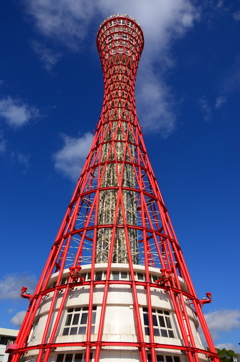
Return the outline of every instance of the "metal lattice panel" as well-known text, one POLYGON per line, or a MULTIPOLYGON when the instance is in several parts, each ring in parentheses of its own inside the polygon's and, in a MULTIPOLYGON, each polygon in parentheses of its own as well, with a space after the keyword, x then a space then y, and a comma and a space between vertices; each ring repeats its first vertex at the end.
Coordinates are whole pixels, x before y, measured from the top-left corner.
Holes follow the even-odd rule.
POLYGON ((209 293, 206 300, 199 300, 196 295, 184 259, 150 163, 137 117, 134 95, 137 68, 144 42, 142 30, 137 22, 127 15, 118 14, 107 18, 101 25, 96 38, 104 76, 104 99, 102 111, 89 154, 38 284, 33 295, 27 295, 24 287, 21 294, 31 302, 15 345, 8 347, 12 362, 41 362, 54 361, 58 362, 95 361, 127 361, 206 362, 210 359, 219 361, 201 309, 203 304, 212 301, 209 293), (209 349, 203 347, 198 334, 200 325, 209 349))

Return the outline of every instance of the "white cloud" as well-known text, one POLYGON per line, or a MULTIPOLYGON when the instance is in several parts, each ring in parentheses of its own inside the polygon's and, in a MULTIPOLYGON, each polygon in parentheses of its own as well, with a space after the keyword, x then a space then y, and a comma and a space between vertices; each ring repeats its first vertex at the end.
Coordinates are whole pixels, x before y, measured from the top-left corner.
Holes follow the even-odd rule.
POLYGON ((17 151, 13 151, 12 153, 11 151, 11 159, 14 161, 16 161, 23 165, 26 169, 29 167, 29 163, 30 155, 28 154, 24 154, 17 151))
POLYGON ((224 0, 219 0, 217 4, 218 9, 219 8, 223 7, 224 3, 224 0))
POLYGON ((214 347, 221 349, 225 348, 225 349, 229 351, 230 350, 234 351, 236 353, 240 353, 240 346, 236 346, 235 344, 231 343, 220 343, 218 344, 214 347))
POLYGON ((2 134, 0 132, 0 154, 5 152, 6 148, 6 144, 7 142, 4 138, 2 134))
POLYGON ((53 157, 54 163, 54 167, 64 175, 74 181, 79 177, 82 168, 86 157, 87 156, 93 139, 93 135, 91 133, 87 133, 82 136, 83 137, 75 138, 66 135, 62 135, 64 141, 64 145, 62 149, 54 154, 53 157))
POLYGON ((226 97, 222 95, 221 95, 216 98, 215 107, 217 109, 221 107, 226 101, 226 97))
POLYGON ((240 351, 240 347, 235 345, 231 343, 220 343, 222 344, 217 344, 215 347, 219 349, 223 349, 225 348, 227 350, 232 350, 236 353, 239 353, 240 351))
POLYGON ((143 127, 144 125, 144 130, 153 131, 160 131, 163 136, 167 136, 174 129, 175 125, 176 118, 173 109, 173 100, 171 96, 171 92, 169 88, 159 79, 159 80, 156 79, 150 70, 139 76, 139 81, 140 85, 137 91, 137 107, 139 115, 140 122, 143 127))
POLYGON ((21 311, 17 313, 11 320, 11 321, 15 326, 19 326, 21 325, 26 313, 25 311, 21 311))
POLYGON ((37 108, 29 106, 28 104, 20 100, 11 98, 12 97, 7 97, 0 100, 0 118, 3 118, 8 125, 14 127, 20 127, 27 123, 31 119, 39 117, 39 111, 37 108))
POLYGON ((237 329, 240 329, 240 310, 238 309, 234 310, 224 309, 219 309, 219 310, 206 314, 205 316, 208 326, 214 337, 215 338, 219 338, 219 332, 225 332, 237 329))
POLYGON ((236 11, 238 12, 233 13, 233 18, 237 21, 239 21, 240 19, 240 11, 236 11))
POLYGON ((210 121, 212 117, 212 112, 211 108, 208 103, 208 102, 204 96, 202 96, 202 97, 198 99, 198 103, 200 106, 203 112, 204 116, 204 120, 206 121, 210 121))
POLYGON ((145 38, 145 49, 142 58, 142 64, 139 69, 139 80, 137 84, 137 99, 139 106, 139 118, 141 119, 146 130, 157 131, 161 131, 165 137, 174 129, 176 120, 174 112, 173 99, 170 89, 166 85, 160 70, 155 74, 156 64, 160 64, 162 69, 168 67, 173 64, 169 51, 173 39, 184 35, 186 31, 190 28, 199 17, 199 9, 194 6, 190 0, 130 0, 100 0, 95 2, 87 0, 60 0, 56 2, 55 0, 25 0, 26 8, 27 12, 35 19, 36 26, 40 33, 55 40, 62 42, 71 48, 75 50, 79 49, 83 42, 89 30, 89 25, 98 15, 98 22, 100 13, 102 20, 112 14, 119 13, 132 15, 140 23, 143 29, 145 38), (146 77, 146 68, 147 70, 147 80, 146 77))
POLYGON ((24 274, 8 274, 3 277, 0 281, 0 300, 12 299, 15 300, 20 298, 20 295, 21 289, 24 285, 28 288, 28 292, 31 294, 36 284, 36 279, 34 275, 24 274))
POLYGON ((46 70, 50 72, 52 69, 57 63, 61 57, 61 54, 52 50, 44 45, 36 41, 33 41, 32 44, 32 48, 36 54, 40 57, 40 61, 42 62, 43 66, 46 70))
POLYGON ((35 19, 37 28, 42 34, 59 40, 74 49, 78 49, 79 43, 85 36, 87 31, 87 27, 96 9, 96 4, 88 0, 57 0, 59 1, 52 0, 48 1, 44 0, 25 0, 27 12, 35 19))
POLYGON ((238 54, 234 60, 234 62, 232 66, 229 70, 225 76, 223 81, 223 85, 224 93, 230 94, 234 92, 239 89, 240 81, 240 54, 238 54))

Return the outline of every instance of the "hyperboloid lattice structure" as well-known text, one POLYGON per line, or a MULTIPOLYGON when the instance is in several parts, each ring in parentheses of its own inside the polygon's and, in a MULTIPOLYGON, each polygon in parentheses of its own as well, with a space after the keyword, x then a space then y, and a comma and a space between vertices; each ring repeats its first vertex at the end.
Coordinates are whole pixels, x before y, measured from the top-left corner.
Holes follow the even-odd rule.
POLYGON ((104 75, 104 99, 102 111, 91 148, 69 205, 34 294, 29 296, 23 286, 22 296, 29 299, 30 304, 15 344, 8 347, 11 361, 33 362, 130 361, 192 362, 212 360, 219 361, 202 312, 202 305, 212 300, 209 292, 203 301, 197 298, 178 242, 149 160, 136 112, 134 90, 137 69, 144 42, 142 30, 135 20, 128 16, 117 14, 106 19, 101 25, 97 35, 97 43, 104 75), (199 327, 204 335, 208 349, 204 348, 199 335, 199 327))

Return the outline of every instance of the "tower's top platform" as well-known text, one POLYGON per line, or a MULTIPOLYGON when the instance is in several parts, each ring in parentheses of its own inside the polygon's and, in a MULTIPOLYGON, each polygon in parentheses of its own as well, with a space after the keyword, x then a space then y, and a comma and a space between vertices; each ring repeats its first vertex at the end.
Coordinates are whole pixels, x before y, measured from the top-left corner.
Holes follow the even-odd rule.
MULTIPOLYGON (((136 68, 144 45, 144 39, 143 32, 141 26, 137 23, 135 19, 128 15, 124 14, 116 14, 110 16, 103 21, 98 31, 97 36, 97 46, 100 54, 101 62, 103 59, 118 60, 117 62, 122 61, 126 63, 128 59, 135 62, 136 68), (118 54, 118 59, 116 57, 118 54)), ((116 64, 116 62, 110 62, 112 64, 116 64)))
POLYGON ((139 23, 134 18, 127 14, 114 14, 110 16, 105 19, 100 25, 99 29, 101 28, 104 23, 112 19, 117 18, 127 18, 133 21, 140 27, 141 27, 139 23))

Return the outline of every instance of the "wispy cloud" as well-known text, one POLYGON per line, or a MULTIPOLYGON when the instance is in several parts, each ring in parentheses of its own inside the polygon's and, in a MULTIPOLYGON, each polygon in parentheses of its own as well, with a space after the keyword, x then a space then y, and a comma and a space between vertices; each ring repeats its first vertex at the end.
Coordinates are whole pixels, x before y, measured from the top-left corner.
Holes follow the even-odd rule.
POLYGON ((223 93, 230 94, 234 92, 239 89, 240 85, 240 54, 238 54, 234 60, 233 64, 232 65, 228 71, 226 73, 223 78, 222 85, 223 93))
POLYGON ((16 161, 23 165, 25 169, 29 168, 29 164, 30 156, 29 154, 24 154, 20 152, 16 151, 14 151, 11 153, 11 157, 13 161, 16 161))
POLYGON ((204 120, 206 121, 210 121, 212 117, 212 112, 211 108, 208 103, 208 100, 204 97, 206 96, 203 96, 197 100, 198 103, 204 115, 204 120))
MULTIPOLYGON (((171 90, 166 84, 160 69, 166 68, 170 66, 174 63, 169 52, 173 39, 184 35, 186 31, 191 28, 199 17, 199 8, 195 7, 190 0, 150 0, 125 0, 121 1, 115 0, 100 0, 95 2, 87 0, 61 0, 57 2, 53 0, 25 0, 26 7, 26 11, 34 18, 36 26, 40 33, 47 37, 63 43, 74 50, 78 50, 84 45, 84 41, 89 31, 92 22, 100 14, 103 19, 114 13, 119 13, 128 14, 134 17, 141 25, 144 31, 145 39, 145 49, 142 58, 142 64, 139 69, 139 80, 137 84, 137 98, 139 118, 144 126, 146 131, 159 131, 165 136, 174 130, 176 121, 174 105, 174 100, 171 90), (161 64, 161 67, 156 67, 156 64, 161 64)), ((40 49, 39 55, 43 54, 46 55, 46 50, 40 49)), ((53 57, 53 62, 57 59, 53 57)), ((46 58, 48 61, 48 52, 46 58)))
POLYGON ((215 107, 216 109, 220 108, 225 102, 226 104, 226 97, 224 95, 220 95, 216 98, 215 107))
POLYGON ((26 311, 21 311, 17 313, 11 320, 11 321, 15 326, 19 326, 21 325, 26 313, 26 311))
POLYGON ((6 149, 6 146, 7 142, 4 138, 3 134, 0 133, 0 155, 4 153, 6 149))
POLYGON ((30 119, 38 118, 39 116, 39 110, 35 107, 30 106, 25 102, 19 99, 15 99, 9 96, 8 97, 0 99, 0 118, 1 118, 10 126, 17 128, 22 126, 30 121, 30 119))
POLYGON ((240 351, 240 347, 235 345, 231 343, 220 343, 222 344, 217 344, 215 347, 219 349, 223 349, 225 348, 227 350, 232 350, 236 353, 239 353, 240 351))
POLYGON ((61 57, 61 55, 59 52, 55 52, 51 49, 40 43, 36 41, 34 41, 31 43, 33 51, 39 56, 41 63, 42 61, 43 66, 47 71, 51 72, 53 68, 57 63, 61 57))
POLYGON ((240 19, 240 11, 235 11, 237 12, 233 13, 233 18, 237 21, 239 21, 240 19))
POLYGON ((93 139, 93 135, 91 133, 87 133, 82 136, 78 138, 74 138, 66 135, 62 135, 64 143, 64 147, 53 155, 54 165, 55 169, 61 172, 65 176, 70 179, 74 181, 79 177, 82 168, 86 157, 88 153, 93 139))
POLYGON ((32 275, 26 273, 24 274, 9 274, 4 276, 0 281, 0 300, 5 300, 10 299, 15 300, 20 298, 20 294, 22 286, 26 286, 28 289, 29 293, 33 292, 34 288, 36 284, 36 276, 32 275))
POLYGON ((174 129, 176 120, 176 117, 174 113, 174 101, 171 95, 171 91, 161 79, 156 79, 150 70, 149 72, 145 70, 145 74, 140 73, 139 77, 139 81, 140 85, 137 92, 137 107, 140 118, 141 125, 144 126, 144 129, 150 131, 160 131, 164 137, 168 136, 174 129))
POLYGON ((37 29, 44 35, 58 40, 75 50, 79 49, 80 42, 84 39, 88 30, 88 26, 92 18, 97 7, 95 3, 87 0, 81 0, 77 1, 73 0, 62 0, 56 1, 52 0, 48 1, 42 0, 26 0, 26 10, 35 20, 37 29))
POLYGON ((232 331, 230 330, 240 329, 240 310, 238 309, 233 310, 229 309, 220 309, 213 312, 211 312, 205 315, 206 320, 210 330, 212 334, 215 339, 219 338, 219 333, 221 332, 232 331))

